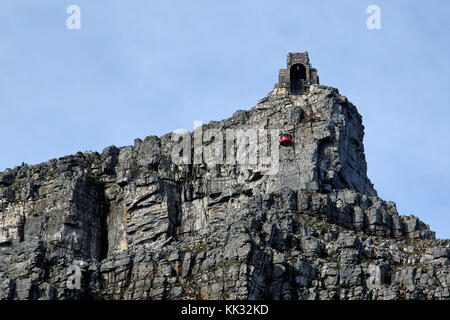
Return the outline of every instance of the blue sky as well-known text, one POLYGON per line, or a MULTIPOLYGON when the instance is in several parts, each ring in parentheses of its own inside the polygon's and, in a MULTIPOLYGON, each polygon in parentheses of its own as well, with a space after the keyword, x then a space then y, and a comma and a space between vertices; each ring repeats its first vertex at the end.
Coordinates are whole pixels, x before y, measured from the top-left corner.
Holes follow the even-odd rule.
POLYGON ((3 0, 0 6, 0 73, 1 147, 0 170, 25 162, 35 164, 79 151, 93 150, 101 152, 104 147, 130 145, 135 138, 164 134, 178 128, 193 129, 193 120, 220 120, 230 116, 238 109, 248 109, 273 88, 279 69, 284 67, 287 51, 308 51, 313 65, 318 68, 321 84, 336 87, 354 103, 363 117, 368 174, 382 199, 395 201, 400 214, 414 214, 430 225, 440 238, 450 238, 450 135, 449 131, 450 41, 450 2, 434 0, 432 6, 421 1, 262 1, 123 1, 3 0), (81 7, 81 30, 68 30, 66 9, 71 3, 81 7), (366 8, 373 3, 381 8, 381 30, 368 30, 366 8))

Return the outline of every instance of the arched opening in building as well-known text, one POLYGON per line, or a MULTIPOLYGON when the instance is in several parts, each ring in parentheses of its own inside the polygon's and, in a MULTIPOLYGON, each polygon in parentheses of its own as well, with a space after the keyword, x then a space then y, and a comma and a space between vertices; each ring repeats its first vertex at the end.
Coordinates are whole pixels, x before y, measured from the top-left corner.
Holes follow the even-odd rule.
POLYGON ((291 66, 290 71, 290 89, 291 93, 295 94, 299 93, 304 90, 304 83, 306 80, 306 67, 302 64, 295 64, 291 66))

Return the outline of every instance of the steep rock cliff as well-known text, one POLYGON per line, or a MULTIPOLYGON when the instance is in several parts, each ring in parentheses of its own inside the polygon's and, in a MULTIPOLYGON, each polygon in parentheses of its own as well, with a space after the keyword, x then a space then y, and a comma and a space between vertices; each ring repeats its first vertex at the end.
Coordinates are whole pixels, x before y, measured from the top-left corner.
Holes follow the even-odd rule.
MULTIPOLYGON (((106 148, 102 153, 86 152, 31 166, 25 165, 0 173, 0 299, 342 299, 450 299, 450 240, 437 240, 428 226, 415 217, 399 215, 394 203, 380 199, 366 174, 362 120, 356 108, 334 88, 312 85, 304 95, 291 95, 284 89, 276 89, 249 111, 237 111, 230 119, 210 122, 199 130, 217 129, 225 135, 226 129, 281 129, 294 133, 295 146, 279 149, 278 170, 269 173, 258 165, 196 162, 195 146, 187 153, 193 164, 178 164, 172 159, 175 145, 174 133, 135 140, 134 146, 106 148), (80 288, 69 287, 74 267, 80 271, 80 288)), ((217 137, 203 135, 203 145, 213 144, 217 137)), ((238 157, 242 151, 232 146, 226 156, 238 157)), ((198 129, 188 136, 195 140, 198 129)), ((253 147, 249 141, 244 149, 253 147)))

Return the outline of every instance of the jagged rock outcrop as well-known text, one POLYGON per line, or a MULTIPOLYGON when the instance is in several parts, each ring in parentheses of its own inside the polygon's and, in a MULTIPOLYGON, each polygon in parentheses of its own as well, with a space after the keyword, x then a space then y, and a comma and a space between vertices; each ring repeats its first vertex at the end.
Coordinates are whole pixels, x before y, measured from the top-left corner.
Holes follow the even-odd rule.
MULTIPOLYGON (((335 89, 313 84, 304 95, 291 95, 284 89, 276 89, 249 111, 239 111, 227 120, 209 122, 203 129, 225 130, 246 128, 288 130, 295 133, 295 147, 279 149, 279 171, 269 174, 257 165, 209 164, 178 164, 173 161, 174 134, 135 140, 134 146, 106 148, 102 153, 86 152, 31 166, 23 165, 0 174, 0 299, 450 299, 450 240, 437 240, 428 226, 415 217, 399 215, 394 203, 380 199, 367 176, 363 145, 363 127, 361 117, 354 106, 335 89), (79 289, 68 286, 74 266, 80 270, 79 289)), ((209 144, 218 139, 203 136, 203 144, 209 144)), ((230 148, 232 156, 239 156, 240 150, 230 148)))

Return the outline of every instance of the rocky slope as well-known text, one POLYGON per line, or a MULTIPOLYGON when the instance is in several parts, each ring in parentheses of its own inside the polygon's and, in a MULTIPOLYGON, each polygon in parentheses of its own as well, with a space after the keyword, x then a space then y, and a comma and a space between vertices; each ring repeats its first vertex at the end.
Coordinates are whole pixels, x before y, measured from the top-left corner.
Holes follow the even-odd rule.
MULTIPOLYGON (((237 111, 231 118, 205 125, 201 130, 250 128, 283 129, 294 133, 295 147, 279 148, 279 171, 269 174, 256 165, 210 164, 177 164, 171 159, 176 142, 172 134, 135 140, 134 146, 106 148, 102 153, 85 152, 32 166, 25 165, 0 173, 0 299, 450 299, 450 240, 437 240, 428 226, 415 217, 399 215, 394 203, 380 199, 367 176, 363 145, 363 129, 361 117, 354 106, 335 89, 313 84, 304 95, 290 95, 283 89, 276 89, 249 111, 237 111), (81 271, 79 288, 68 286, 75 267, 81 271)), ((216 140, 203 136, 205 146, 216 140)), ((232 148, 232 155, 239 155, 240 151, 232 148)))

